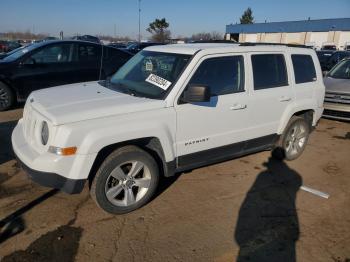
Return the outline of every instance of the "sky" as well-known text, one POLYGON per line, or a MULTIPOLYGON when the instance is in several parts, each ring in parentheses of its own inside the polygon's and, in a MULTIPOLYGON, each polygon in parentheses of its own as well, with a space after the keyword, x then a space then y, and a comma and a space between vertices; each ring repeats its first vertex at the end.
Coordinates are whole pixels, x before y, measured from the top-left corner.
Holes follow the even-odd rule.
MULTIPOLYGON (((238 22, 240 17, 246 8, 251 7, 256 22, 267 22, 302 20, 306 19, 339 18, 350 17, 350 0, 237 0, 149 0, 141 0, 141 36, 145 39, 150 35, 146 31, 147 25, 156 18, 161 18, 165 17, 170 24, 169 28, 172 33, 172 37, 185 36, 190 36, 194 33, 217 31, 221 33, 225 33, 225 25, 238 22)), ((46 33, 52 36, 58 36, 61 29, 66 36, 89 34, 94 35, 98 34, 109 35, 128 36, 135 39, 138 34, 138 0, 14 0, 0 0, 0 32, 15 31, 33 31, 37 33, 46 33)))

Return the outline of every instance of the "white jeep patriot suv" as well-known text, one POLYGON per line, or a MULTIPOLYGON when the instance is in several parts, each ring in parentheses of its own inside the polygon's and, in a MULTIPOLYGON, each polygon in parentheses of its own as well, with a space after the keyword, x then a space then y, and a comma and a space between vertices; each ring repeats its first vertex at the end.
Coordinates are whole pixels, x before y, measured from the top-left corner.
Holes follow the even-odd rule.
POLYGON ((222 44, 191 44, 154 46, 144 49, 127 62, 110 80, 75 84, 36 91, 31 94, 25 105, 23 117, 19 121, 12 134, 13 149, 24 169, 34 181, 44 186, 56 188, 68 193, 80 193, 88 180, 92 197, 101 208, 108 212, 118 214, 132 211, 147 203, 155 192, 160 176, 168 177, 176 173, 217 162, 264 150, 279 149, 279 155, 291 160, 299 157, 306 145, 310 131, 317 123, 322 114, 325 89, 317 56, 312 49, 280 45, 222 44))

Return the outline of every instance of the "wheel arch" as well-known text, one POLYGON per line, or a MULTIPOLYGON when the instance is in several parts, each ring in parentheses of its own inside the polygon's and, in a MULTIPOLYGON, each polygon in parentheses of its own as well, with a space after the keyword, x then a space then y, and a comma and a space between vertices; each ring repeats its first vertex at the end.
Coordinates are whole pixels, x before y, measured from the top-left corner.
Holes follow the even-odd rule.
POLYGON ((154 158, 158 165, 159 169, 161 175, 167 177, 174 175, 173 169, 175 170, 175 167, 171 168, 171 164, 168 164, 165 159, 163 148, 160 141, 157 137, 146 137, 144 138, 134 139, 126 141, 115 143, 104 147, 98 152, 96 157, 91 168, 88 177, 89 185, 90 187, 93 180, 98 169, 107 156, 117 149, 129 145, 133 145, 138 147, 142 149, 148 153, 154 158))
POLYGON ((304 118, 309 124, 309 128, 311 129, 315 122, 315 110, 311 108, 299 108, 299 109, 292 111, 286 112, 285 115, 280 123, 277 133, 280 134, 282 134, 287 126, 290 119, 294 116, 300 116, 304 118))

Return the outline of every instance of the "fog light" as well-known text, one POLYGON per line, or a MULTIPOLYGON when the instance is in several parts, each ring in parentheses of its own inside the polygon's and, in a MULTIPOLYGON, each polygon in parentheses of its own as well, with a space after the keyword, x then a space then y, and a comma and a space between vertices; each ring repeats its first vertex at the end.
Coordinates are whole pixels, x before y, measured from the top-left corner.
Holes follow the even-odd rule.
POLYGON ((77 149, 77 147, 70 147, 64 148, 52 146, 50 146, 48 150, 48 152, 53 153, 59 155, 65 156, 74 155, 76 153, 77 149))

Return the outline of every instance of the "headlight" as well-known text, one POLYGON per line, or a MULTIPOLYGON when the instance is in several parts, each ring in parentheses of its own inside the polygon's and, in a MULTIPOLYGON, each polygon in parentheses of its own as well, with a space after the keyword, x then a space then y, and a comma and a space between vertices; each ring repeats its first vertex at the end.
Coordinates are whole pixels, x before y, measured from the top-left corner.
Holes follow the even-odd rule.
POLYGON ((49 137, 49 129, 46 121, 43 121, 42 125, 41 134, 41 141, 43 145, 46 145, 48 141, 49 137))

